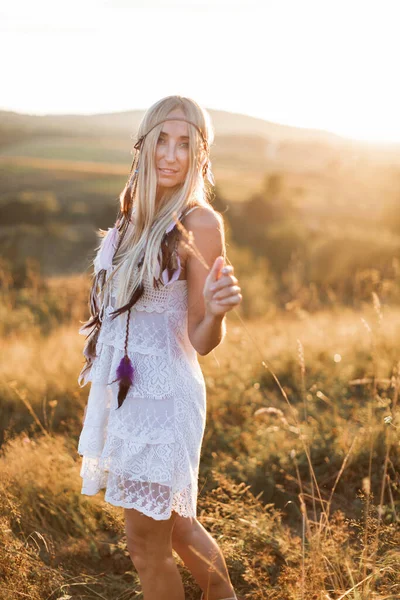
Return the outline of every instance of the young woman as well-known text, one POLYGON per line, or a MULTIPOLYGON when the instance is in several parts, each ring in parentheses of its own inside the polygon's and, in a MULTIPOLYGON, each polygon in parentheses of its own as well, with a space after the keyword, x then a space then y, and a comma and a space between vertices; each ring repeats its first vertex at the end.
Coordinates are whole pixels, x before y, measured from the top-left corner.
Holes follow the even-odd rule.
POLYGON ((91 384, 78 450, 82 457, 82 494, 92 495, 105 488, 105 501, 124 508, 127 545, 133 563, 139 575, 145 600, 184 600, 184 589, 171 549, 178 553, 203 591, 204 600, 236 599, 220 547, 196 518, 199 462, 206 417, 206 389, 197 354, 206 355, 222 341, 226 330, 224 315, 242 301, 241 291, 231 266, 225 266, 224 226, 221 215, 213 209, 207 198, 205 178, 213 182, 209 158, 209 148, 214 138, 209 114, 190 98, 171 95, 157 102, 145 114, 140 125, 130 177, 120 197, 120 208, 116 225, 105 234, 94 261, 94 279, 90 299, 91 317, 79 332, 88 334, 84 352, 86 363, 79 377, 79 385, 91 384), (194 245, 186 239, 180 223, 193 235, 194 245))

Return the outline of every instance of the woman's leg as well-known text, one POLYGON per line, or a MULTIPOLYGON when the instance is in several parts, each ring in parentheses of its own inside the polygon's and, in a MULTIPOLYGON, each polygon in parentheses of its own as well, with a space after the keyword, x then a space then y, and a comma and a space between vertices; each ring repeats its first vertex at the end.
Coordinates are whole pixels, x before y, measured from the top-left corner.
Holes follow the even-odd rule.
POLYGON ((127 547, 132 561, 138 573, 141 583, 144 600, 184 600, 184 591, 182 582, 172 551, 172 543, 171 534, 177 514, 173 512, 170 519, 158 521, 146 516, 134 509, 124 509, 125 523, 125 530, 127 538, 127 547))
POLYGON ((219 600, 236 597, 234 592, 223 555, 216 541, 195 518, 185 518, 177 515, 172 532, 172 546, 189 570, 204 593, 204 600, 219 600), (214 567, 210 566, 210 562, 214 567))

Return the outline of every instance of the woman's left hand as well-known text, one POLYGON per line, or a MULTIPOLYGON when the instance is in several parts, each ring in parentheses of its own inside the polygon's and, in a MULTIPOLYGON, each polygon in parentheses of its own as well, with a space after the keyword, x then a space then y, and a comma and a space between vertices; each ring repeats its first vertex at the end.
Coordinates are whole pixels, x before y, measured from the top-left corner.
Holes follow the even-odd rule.
POLYGON ((233 273, 234 269, 231 265, 224 266, 224 259, 220 255, 215 261, 206 279, 203 292, 205 303, 205 309, 206 315, 218 316, 224 314, 239 305, 242 300, 241 289, 236 278, 233 273))

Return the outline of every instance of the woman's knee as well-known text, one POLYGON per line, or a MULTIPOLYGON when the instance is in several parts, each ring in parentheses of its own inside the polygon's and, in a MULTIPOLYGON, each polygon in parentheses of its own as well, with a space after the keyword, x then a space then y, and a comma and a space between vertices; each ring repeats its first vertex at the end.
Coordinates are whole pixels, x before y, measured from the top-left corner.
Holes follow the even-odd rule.
POLYGON ((172 544, 174 548, 180 546, 187 546, 193 543, 193 538, 196 532, 198 523, 197 519, 178 516, 177 515, 172 532, 172 544))
POLYGON ((140 575, 155 573, 159 572, 176 564, 172 552, 172 547, 161 546, 154 543, 136 544, 134 540, 128 548, 129 553, 133 564, 140 575))
POLYGON ((159 567, 161 563, 168 563, 172 558, 172 546, 171 533, 174 519, 166 521, 157 521, 138 512, 133 509, 125 509, 125 530, 127 542, 127 548, 133 563, 138 571, 142 571, 147 570, 156 564, 159 567))

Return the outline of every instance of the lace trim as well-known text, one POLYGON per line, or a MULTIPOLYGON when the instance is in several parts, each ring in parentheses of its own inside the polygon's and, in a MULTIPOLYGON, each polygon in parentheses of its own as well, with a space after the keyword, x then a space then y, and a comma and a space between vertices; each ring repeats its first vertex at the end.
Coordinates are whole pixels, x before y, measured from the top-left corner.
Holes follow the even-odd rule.
POLYGON ((81 475, 85 482, 82 488, 82 493, 86 495, 94 495, 102 489, 106 489, 104 500, 116 506, 127 508, 134 508, 144 514, 156 520, 164 520, 169 519, 173 510, 184 517, 196 517, 197 497, 198 490, 197 481, 198 474, 195 474, 195 483, 190 483, 180 490, 174 491, 171 486, 158 483, 137 480, 123 474, 104 470, 104 466, 95 460, 84 457, 82 462, 81 475))

